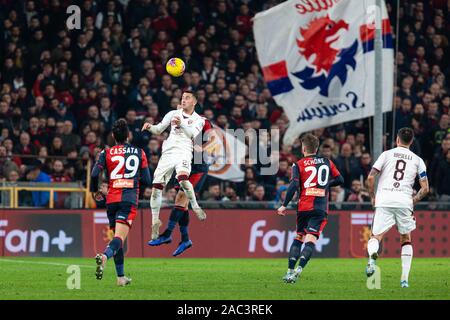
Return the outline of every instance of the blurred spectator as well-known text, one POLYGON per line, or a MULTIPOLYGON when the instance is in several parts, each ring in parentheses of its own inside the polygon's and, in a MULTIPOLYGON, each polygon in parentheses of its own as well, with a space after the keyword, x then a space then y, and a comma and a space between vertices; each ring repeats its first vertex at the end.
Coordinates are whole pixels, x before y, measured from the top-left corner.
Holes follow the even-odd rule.
POLYGON ((220 185, 218 184, 214 184, 210 185, 204 195, 204 199, 207 201, 220 201, 222 198, 221 194, 220 185))
POLYGON ((440 201, 446 202, 450 202, 450 182, 449 184, 450 178, 450 150, 447 150, 446 157, 439 162, 436 172, 437 179, 436 192, 438 196, 440 201))
POLYGON ((369 193, 362 188, 362 184, 360 180, 354 179, 351 183, 351 187, 350 192, 347 197, 346 200, 348 202, 366 202, 370 201, 370 197, 369 193))
POLYGON ((231 186, 226 186, 224 194, 224 197, 220 200, 225 201, 239 201, 240 199, 238 195, 236 193, 236 189, 231 186))
POLYGON ((357 177, 359 166, 359 162, 357 158, 352 154, 352 146, 348 143, 344 143, 341 148, 341 152, 339 156, 335 159, 335 163, 337 167, 344 179, 344 188, 350 188, 352 179, 357 177))
MULTIPOLYGON (((96 150, 112 145, 111 125, 118 117, 125 117, 130 127, 132 143, 145 149, 152 173, 160 158, 162 142, 167 135, 155 136, 140 131, 143 120, 157 122, 179 103, 183 89, 197 90, 199 104, 205 116, 219 128, 270 129, 279 129, 282 138, 290 124, 282 108, 276 104, 264 81, 255 51, 252 30, 252 18, 256 12, 270 8, 282 1, 199 1, 195 2, 171 1, 82 1, 83 27, 78 33, 65 30, 65 2, 28 0, 24 3, 7 1, 0 11, 0 126, 0 144, 5 147, 8 160, 0 172, 3 176, 16 165, 21 179, 25 179, 22 163, 30 166, 32 159, 13 157, 12 154, 39 155, 43 171, 51 174, 53 161, 43 157, 47 155, 69 156, 64 171, 71 180, 86 181, 85 162, 76 158, 80 155, 85 160, 95 157, 96 150), (187 63, 184 77, 173 78, 166 74, 164 68, 167 58, 179 56, 187 63)), ((449 85, 449 42, 448 5, 446 1, 412 2, 400 1, 401 19, 396 56, 397 69, 393 112, 386 113, 385 148, 392 148, 396 130, 404 126, 411 126, 416 134, 412 150, 424 159, 429 167, 431 186, 437 191, 439 181, 436 177, 437 169, 446 157, 450 106, 449 85)), ((353 179, 366 179, 372 159, 370 119, 363 119, 313 131, 322 141, 320 152, 326 157, 334 160, 345 179, 345 187, 349 190, 353 179)), ((219 199, 231 198, 245 200, 256 198, 274 199, 280 189, 279 181, 287 181, 291 164, 303 155, 297 138, 293 145, 280 145, 280 168, 275 176, 260 176, 260 163, 245 169, 245 181, 236 185, 234 194, 225 181, 207 179, 219 184, 219 199)), ((397 2, 386 0, 394 32, 397 2)), ((258 140, 258 148, 267 149, 265 141, 258 140)), ((173 189, 168 189, 168 199, 173 197, 173 189)), ((345 190, 339 189, 339 200, 345 190)))
MULTIPOLYGON (((27 167, 25 174, 27 180, 33 182, 43 182, 50 183, 51 179, 49 175, 41 171, 41 165, 39 161, 34 161, 31 165, 27 167)), ((34 207, 45 207, 48 205, 50 197, 50 192, 44 191, 32 191, 32 199, 34 207)))

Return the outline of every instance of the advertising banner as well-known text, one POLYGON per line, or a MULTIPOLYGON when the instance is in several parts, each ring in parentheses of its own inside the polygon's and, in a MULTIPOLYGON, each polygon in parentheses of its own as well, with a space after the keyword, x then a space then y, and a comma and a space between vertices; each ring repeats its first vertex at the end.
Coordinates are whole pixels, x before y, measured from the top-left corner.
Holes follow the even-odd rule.
MULTIPOLYGON (((0 210, 0 256, 94 257, 97 252, 102 252, 114 234, 109 230, 106 210, 0 210)), ((277 216, 274 210, 247 210, 216 209, 207 211, 208 216, 206 221, 201 222, 192 213, 190 218, 189 235, 194 245, 180 257, 204 258, 285 258, 289 251, 290 245, 296 234, 296 213, 291 209, 286 217, 277 216)), ((327 224, 315 247, 314 257, 342 257, 349 258, 366 256, 366 245, 371 233, 370 229, 374 212, 364 211, 332 211, 329 215, 327 224)), ((450 211, 417 211, 415 215, 418 227, 412 234, 415 257, 448 257, 448 232, 450 225, 450 211)), ((154 247, 147 246, 151 232, 151 215, 149 209, 140 209, 125 245, 125 253, 127 257, 171 257, 181 239, 178 225, 173 233, 173 240, 171 244, 154 247)), ((382 256, 387 257, 399 257, 401 249, 397 230, 394 226, 387 234, 382 243, 382 256)), ((164 209, 160 212, 163 224, 159 231, 164 232, 170 213, 170 209, 164 209)))

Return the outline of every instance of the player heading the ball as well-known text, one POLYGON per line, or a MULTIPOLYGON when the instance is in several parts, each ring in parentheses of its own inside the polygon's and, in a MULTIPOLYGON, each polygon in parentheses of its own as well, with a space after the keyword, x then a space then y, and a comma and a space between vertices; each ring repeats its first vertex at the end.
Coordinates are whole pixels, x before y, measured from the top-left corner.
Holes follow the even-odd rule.
POLYGON ((162 154, 154 174, 152 193, 150 204, 152 215, 152 240, 159 238, 159 229, 162 224, 159 217, 162 200, 162 191, 169 181, 174 171, 176 172, 176 178, 188 198, 194 212, 200 220, 206 219, 206 214, 200 207, 197 202, 193 186, 189 180, 191 169, 191 163, 193 155, 193 142, 196 136, 201 133, 205 123, 204 118, 197 114, 194 110, 197 103, 197 98, 194 92, 190 91, 185 91, 182 95, 181 106, 176 110, 171 111, 167 113, 159 124, 155 125, 148 123, 144 124, 142 130, 147 130, 153 134, 162 134, 170 125, 171 127, 168 138, 163 142, 162 149, 162 154))

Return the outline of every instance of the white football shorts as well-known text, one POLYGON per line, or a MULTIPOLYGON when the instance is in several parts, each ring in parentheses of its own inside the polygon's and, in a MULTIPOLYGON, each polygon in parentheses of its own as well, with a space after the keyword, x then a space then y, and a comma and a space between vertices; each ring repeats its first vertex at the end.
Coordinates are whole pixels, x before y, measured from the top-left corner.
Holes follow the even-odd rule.
POLYGON ((152 184, 160 184, 167 185, 171 178, 174 171, 175 171, 177 175, 181 172, 187 172, 190 176, 191 169, 192 153, 188 154, 166 154, 164 152, 159 160, 156 170, 155 170, 152 184))
POLYGON ((406 234, 416 229, 416 222, 412 211, 408 208, 377 207, 375 210, 374 220, 372 226, 372 232, 375 236, 383 233, 389 230, 392 226, 396 225, 398 230, 400 234, 406 234))

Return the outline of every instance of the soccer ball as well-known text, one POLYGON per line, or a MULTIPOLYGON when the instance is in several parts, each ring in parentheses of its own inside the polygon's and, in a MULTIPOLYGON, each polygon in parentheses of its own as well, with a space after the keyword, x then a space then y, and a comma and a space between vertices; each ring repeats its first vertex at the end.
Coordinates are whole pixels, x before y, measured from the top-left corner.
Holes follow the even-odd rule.
POLYGON ((185 69, 185 65, 184 61, 179 58, 173 58, 169 59, 166 65, 166 70, 171 76, 175 77, 179 77, 184 74, 185 69))

